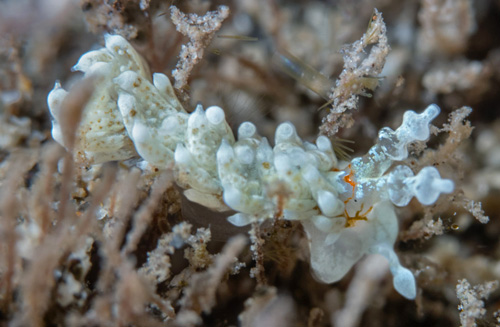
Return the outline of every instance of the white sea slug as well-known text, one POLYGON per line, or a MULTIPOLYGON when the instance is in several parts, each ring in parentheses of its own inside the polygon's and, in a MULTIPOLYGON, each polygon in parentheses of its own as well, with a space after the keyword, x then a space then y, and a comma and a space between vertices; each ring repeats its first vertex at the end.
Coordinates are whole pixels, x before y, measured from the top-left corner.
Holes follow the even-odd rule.
MULTIPOLYGON (((409 110, 405 113, 402 125, 395 131, 385 127, 380 131, 378 140, 365 156, 353 159, 347 166, 340 166, 328 137, 319 136, 314 144, 302 141, 291 122, 282 123, 277 128, 273 148, 267 139, 259 136, 254 124, 246 122, 239 127, 237 141, 226 121, 224 111, 219 107, 213 106, 204 110, 200 104, 189 115, 176 98, 169 80, 165 75, 157 73, 151 77, 143 60, 124 38, 114 35, 106 35, 106 48, 85 53, 74 68, 83 72, 85 78, 92 76, 96 81, 94 94, 86 106, 78 132, 77 157, 88 165, 113 160, 123 160, 138 155, 151 164, 161 169, 175 169, 177 184, 184 189, 185 196, 190 200, 217 211, 233 210, 238 212, 227 219, 232 223, 239 226, 270 218, 301 220, 310 241, 311 265, 314 273, 321 281, 332 283, 340 280, 363 255, 377 253, 387 257, 393 275, 395 289, 406 298, 413 299, 417 296, 414 275, 401 265, 393 248, 399 229, 393 204, 404 207, 414 195, 424 205, 433 204, 441 193, 451 193, 454 187, 452 180, 441 179, 436 167, 425 167, 415 176, 409 167, 400 165, 389 171, 393 163, 408 158, 407 145, 416 140, 423 141, 429 139, 429 124, 439 113, 439 107, 431 104, 421 115, 409 110), (268 193, 269 185, 279 185, 286 189, 286 199, 268 193)), ((47 99, 53 119, 53 138, 64 146, 59 124, 63 100, 67 93, 57 82, 47 99)))

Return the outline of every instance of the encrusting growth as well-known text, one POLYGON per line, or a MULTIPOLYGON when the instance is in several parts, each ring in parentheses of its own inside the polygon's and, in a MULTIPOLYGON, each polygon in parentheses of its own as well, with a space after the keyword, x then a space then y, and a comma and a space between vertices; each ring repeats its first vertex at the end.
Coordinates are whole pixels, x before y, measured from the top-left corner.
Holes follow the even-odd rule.
POLYGON ((209 44, 215 33, 220 29, 223 20, 229 16, 229 8, 226 6, 220 6, 216 11, 208 12, 203 16, 199 16, 195 14, 184 14, 176 6, 171 6, 171 19, 177 30, 191 39, 186 45, 183 45, 179 57, 180 59, 172 73, 175 80, 174 87, 181 90, 189 84, 187 80, 195 65, 202 59, 205 47, 209 44))
MULTIPOLYGON (((350 163, 338 162, 327 136, 319 136, 315 144, 303 141, 297 134, 294 125, 286 121, 277 127, 273 148, 268 140, 258 134, 256 126, 248 121, 240 125, 236 139, 227 123, 223 109, 214 105, 205 109, 199 104, 191 114, 187 113, 176 98, 169 80, 164 74, 156 73, 151 77, 143 60, 125 39, 116 35, 105 35, 106 47, 83 55, 74 69, 84 72, 83 78, 94 78, 95 90, 84 111, 75 150, 77 158, 87 164, 96 164, 111 160, 123 160, 137 155, 158 169, 174 169, 177 184, 182 187, 187 199, 218 211, 234 210, 238 212, 228 218, 231 223, 240 226, 275 218, 301 221, 310 240, 311 265, 316 277, 327 283, 338 281, 364 254, 377 253, 387 257, 393 275, 395 289, 410 300, 416 297, 415 280, 412 273, 401 265, 393 247, 399 229, 394 207, 406 205, 414 196, 424 205, 433 204, 441 193, 450 193, 454 187, 453 181, 441 178, 435 167, 425 167, 415 176, 408 166, 398 166, 390 171, 393 163, 408 158, 408 143, 429 139, 429 123, 439 114, 439 106, 431 105, 420 114, 408 110, 400 127, 394 131, 389 128, 381 129, 377 142, 365 156, 353 159, 350 163), (270 192, 270 186, 278 184, 285 190, 278 197, 270 192)), ((58 119, 66 93, 57 82, 47 99, 53 119, 52 133, 55 140, 65 145, 58 119)))
POLYGON ((386 26, 379 11, 375 9, 369 24, 367 30, 361 39, 345 47, 341 50, 344 62, 344 68, 328 96, 330 100, 331 106, 329 114, 323 119, 323 123, 320 128, 322 133, 331 136, 337 133, 338 129, 344 127, 350 127, 354 121, 352 117, 352 110, 357 109, 360 95, 367 96, 372 96, 367 90, 375 90, 378 86, 380 77, 377 76, 381 73, 390 50, 386 33, 386 26), (365 55, 365 50, 371 45, 369 53, 365 55))

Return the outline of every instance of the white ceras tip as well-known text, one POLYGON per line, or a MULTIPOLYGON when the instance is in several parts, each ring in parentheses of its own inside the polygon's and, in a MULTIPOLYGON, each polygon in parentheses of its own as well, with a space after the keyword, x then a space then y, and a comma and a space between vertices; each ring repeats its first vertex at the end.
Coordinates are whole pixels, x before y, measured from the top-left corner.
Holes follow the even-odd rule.
POLYGON ((400 266, 393 271, 393 284, 395 289, 402 295, 406 298, 413 301, 416 297, 416 284, 415 279, 411 271, 406 268, 400 266))
POLYGON ((218 163, 222 165, 229 163, 233 160, 234 156, 234 151, 232 146, 228 143, 226 139, 223 139, 219 148, 216 155, 218 163))
POLYGON ((117 101, 118 107, 122 116, 128 116, 132 110, 133 109, 134 109, 136 105, 136 101, 135 97, 129 94, 125 93, 120 93, 117 101))
POLYGON ((164 119, 161 126, 162 132, 168 135, 175 135, 179 128, 179 122, 178 118, 174 115, 169 115, 168 117, 164 119))
POLYGON ((434 118, 438 116, 440 112, 440 108, 439 106, 435 104, 430 104, 424 111, 424 112, 428 118, 429 121, 433 120, 434 118))
POLYGON ((112 56, 107 49, 99 49, 101 50, 96 50, 88 52, 80 57, 77 63, 71 69, 71 71, 78 71, 85 72, 89 70, 91 66, 99 62, 108 62, 112 61, 113 57, 112 56))
POLYGON ((53 139, 60 144, 64 145, 64 140, 60 126, 57 122, 58 121, 53 121, 52 125, 52 129, 51 131, 53 139))
POLYGON ((97 62, 90 66, 86 72, 85 71, 86 76, 101 77, 105 77, 111 75, 112 68, 112 64, 107 62, 97 62))
POLYGON ((202 105, 198 103, 194 111, 189 115, 188 122, 188 127, 191 128, 200 128, 202 124, 206 123, 206 117, 205 112, 202 105))
POLYGON ((225 120, 225 114, 222 108, 221 108, 217 106, 210 106, 210 107, 206 109, 206 117, 209 122, 214 125, 217 125, 221 123, 225 120))
POLYGON ((278 143, 284 142, 292 138, 295 134, 295 128, 293 124, 289 122, 286 122, 279 125, 276 130, 275 138, 275 142, 278 143))
POLYGON ((255 157, 254 152, 249 146, 245 145, 242 145, 235 147, 235 150, 236 156, 241 163, 244 164, 248 165, 253 163, 255 157))
POLYGON ((249 122, 243 122, 238 129, 238 138, 240 139, 253 137, 256 132, 256 127, 253 123, 249 122))
POLYGON ((318 205, 320 209, 324 215, 329 217, 333 217, 337 216, 341 214, 343 210, 343 202, 331 192, 323 190, 318 190, 318 205))
POLYGON ((406 134, 412 138, 418 140, 423 141, 428 139, 430 135, 430 131, 429 126, 430 122, 439 114, 440 108, 434 104, 427 107, 422 113, 418 114, 410 109, 404 113, 402 126, 405 130, 404 134, 406 134))
POLYGON ((430 205, 435 203, 440 195, 440 193, 451 193, 454 188, 454 182, 448 179, 444 179, 440 178, 439 171, 434 167, 424 167, 414 178, 414 184, 412 185, 413 191, 415 195, 420 202, 425 205, 430 205))
POLYGON ((62 104, 68 92, 62 88, 60 83, 57 81, 54 86, 54 88, 49 94, 47 100, 48 106, 51 113, 53 117, 56 121, 58 121, 61 110, 62 104))
POLYGON ((118 35, 105 34, 104 37, 105 41, 105 45, 108 50, 109 51, 113 53, 117 53, 116 49, 118 46, 119 50, 123 50, 124 47, 126 49, 129 45, 129 44, 122 36, 118 35))
POLYGON ((231 186, 227 185, 228 186, 224 187, 223 196, 224 202, 230 207, 235 210, 239 211, 243 211, 242 208, 242 196, 241 192, 237 189, 231 186))
POLYGON ((274 155, 274 165, 278 173, 283 174, 285 174, 293 169, 290 161, 290 158, 286 155, 281 153, 274 155))
POLYGON ((238 213, 228 217, 227 220, 232 224, 240 227, 245 226, 251 223, 251 220, 248 215, 240 213, 238 213))
POLYGON ((318 137, 316 141, 316 144, 319 150, 323 152, 331 152, 332 150, 332 146, 331 142, 328 137, 322 135, 318 137))
POLYGON ((125 90, 128 91, 132 91, 141 84, 139 81, 139 77, 140 77, 136 72, 132 71, 126 71, 117 76, 113 81, 125 90))
POLYGON ((132 137, 135 142, 141 143, 145 143, 149 141, 151 137, 150 133, 148 129, 144 124, 137 122, 136 122, 133 127, 132 133, 132 137))
POLYGON ((190 153, 182 143, 178 143, 176 147, 174 155, 174 159, 176 163, 187 165, 191 163, 192 158, 190 153))
POLYGON ((153 85, 158 89, 164 92, 170 85, 170 81, 169 81, 167 76, 161 73, 154 73, 153 76, 153 85))

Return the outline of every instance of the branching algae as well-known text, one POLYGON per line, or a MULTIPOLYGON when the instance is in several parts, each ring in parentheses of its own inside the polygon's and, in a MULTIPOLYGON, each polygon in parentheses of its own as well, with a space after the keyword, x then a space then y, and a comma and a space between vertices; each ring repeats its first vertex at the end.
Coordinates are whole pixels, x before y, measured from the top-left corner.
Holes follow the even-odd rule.
MULTIPOLYGON (((73 69, 84 72, 83 78, 94 78, 95 90, 83 113, 81 124, 77 132, 78 142, 75 148, 76 158, 85 164, 95 164, 113 160, 123 160, 139 155, 150 164, 161 169, 174 169, 177 184, 183 188, 185 196, 192 201, 217 211, 234 210, 238 212, 228 218, 231 223, 240 226, 273 218, 301 220, 309 239, 312 269, 319 279, 327 283, 337 282, 365 254, 379 253, 388 259, 393 276, 395 289, 406 298, 413 299, 417 296, 414 275, 401 265, 393 248, 399 229, 394 206, 406 206, 414 195, 424 205, 433 204, 441 193, 451 193, 454 187, 452 180, 441 179, 436 167, 425 167, 416 176, 408 166, 400 165, 390 169, 394 163, 408 158, 407 144, 416 141, 426 141, 429 137, 429 124, 440 112, 439 106, 431 105, 420 114, 410 111, 406 112, 401 126, 394 131, 386 127, 379 132, 378 140, 366 155, 354 159, 349 163, 340 163, 335 156, 330 140, 325 136, 319 136, 314 144, 301 140, 292 124, 286 121, 277 127, 273 148, 266 138, 259 136, 255 125, 245 121, 239 128, 236 140, 226 121, 224 111, 215 105, 204 110, 200 104, 191 114, 186 112, 176 97, 168 77, 156 72, 151 78, 148 68, 141 57, 123 37, 109 34, 105 38, 106 47, 83 55, 73 69), (271 194, 269 185, 283 184, 287 191, 285 198, 271 194)), ((66 145, 59 122, 66 92, 57 82, 47 99, 53 119, 52 135, 57 142, 66 145)))

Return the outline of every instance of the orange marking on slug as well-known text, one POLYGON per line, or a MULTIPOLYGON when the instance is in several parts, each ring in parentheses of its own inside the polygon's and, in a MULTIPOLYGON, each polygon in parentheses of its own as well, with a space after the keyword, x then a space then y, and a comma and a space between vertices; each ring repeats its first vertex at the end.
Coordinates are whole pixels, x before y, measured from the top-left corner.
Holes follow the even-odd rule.
POLYGON ((349 170, 349 174, 343 177, 344 181, 352 186, 352 188, 353 188, 351 197, 344 201, 344 205, 345 204, 354 198, 355 194, 355 190, 356 184, 353 179, 354 175, 354 174, 351 168, 351 164, 348 165, 349 170))
POLYGON ((362 203, 360 208, 361 209, 356 212, 354 217, 349 216, 349 213, 348 215, 347 210, 344 210, 344 212, 346 216, 346 221, 345 226, 346 228, 355 226, 355 222, 361 220, 367 221, 367 216, 371 211, 373 208, 373 206, 372 206, 364 213, 363 214, 361 213, 363 209, 363 203, 362 203))
POLYGON ((348 167, 350 171, 350 173, 344 177, 344 181, 352 186, 354 191, 354 189, 356 184, 353 180, 353 179, 354 174, 351 168, 351 164, 349 164, 348 167))
MULTIPOLYGON (((355 226, 355 222, 361 220, 367 220, 367 216, 371 211, 374 207, 370 207, 365 213, 362 213, 364 204, 362 202, 360 209, 355 214, 355 216, 351 217, 346 209, 344 209, 344 215, 346 219, 345 226, 346 228, 355 226)), ((351 168, 351 164, 348 165, 349 170, 349 174, 343 177, 343 181, 352 186, 352 195, 344 201, 344 205, 346 206, 348 202, 355 198, 355 189, 357 184, 354 180, 354 173, 351 168)))

